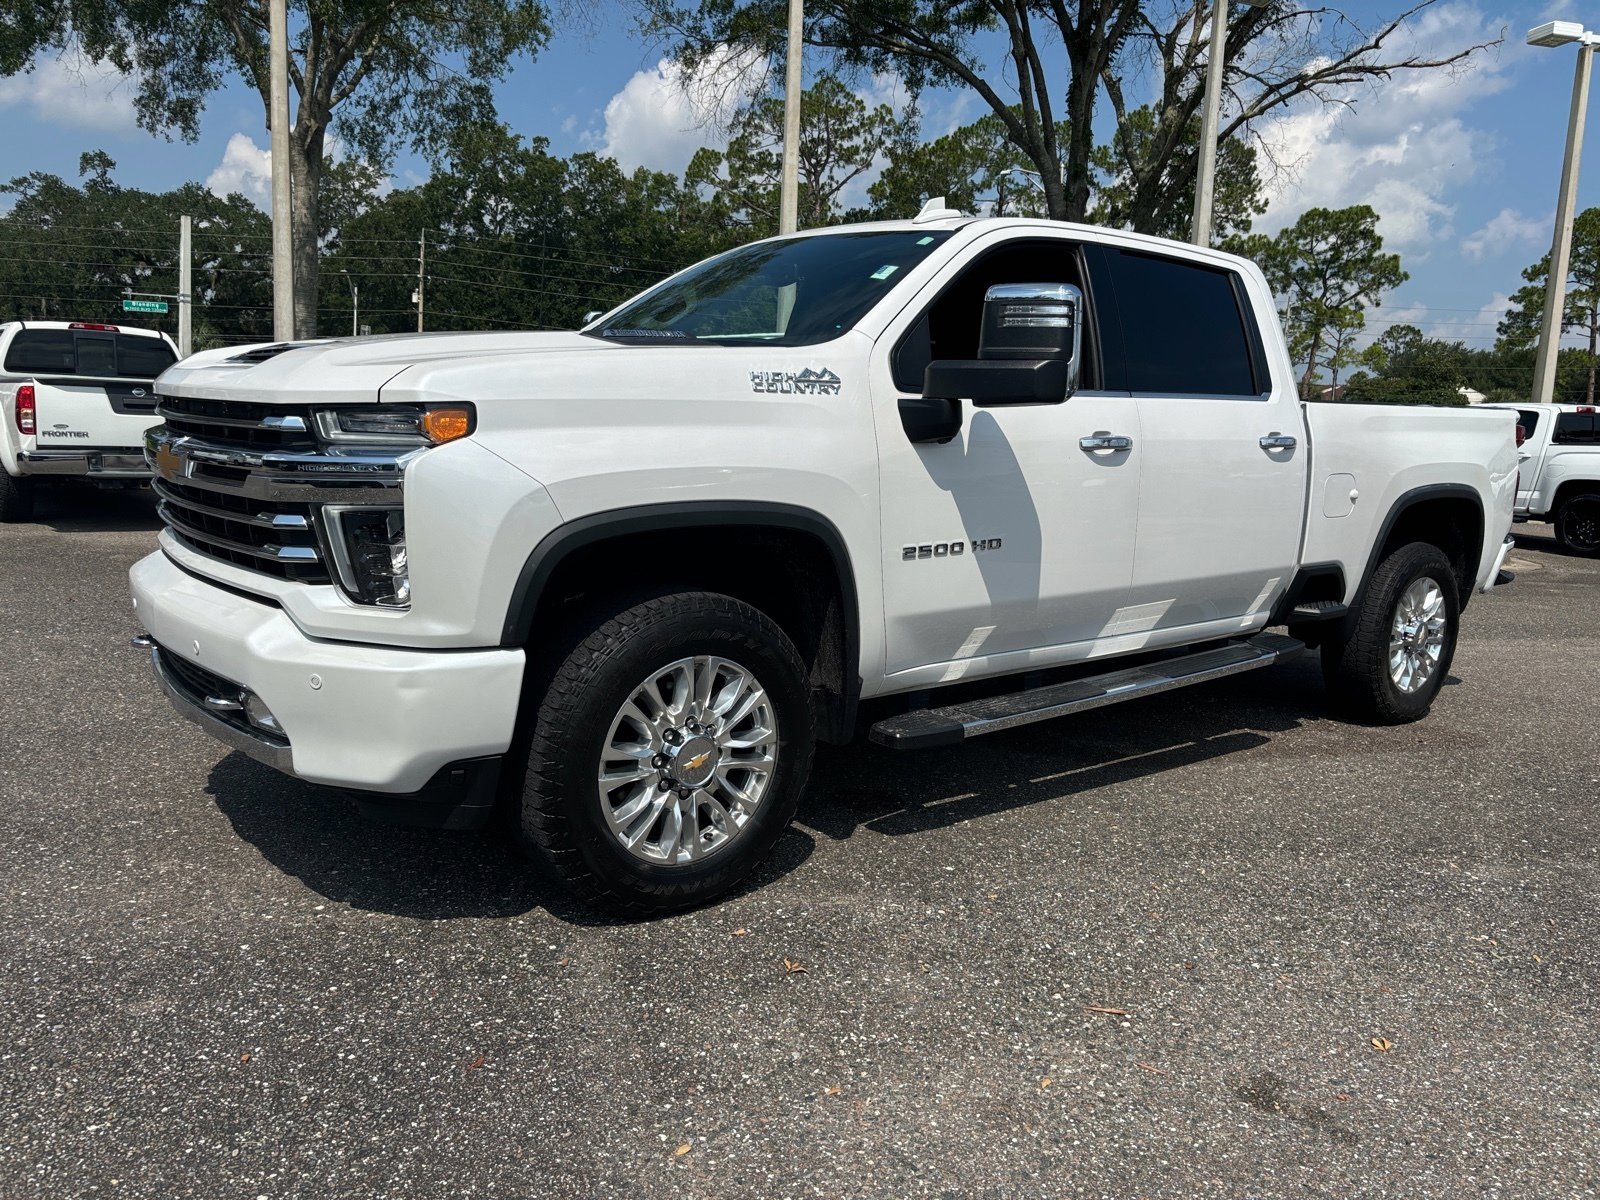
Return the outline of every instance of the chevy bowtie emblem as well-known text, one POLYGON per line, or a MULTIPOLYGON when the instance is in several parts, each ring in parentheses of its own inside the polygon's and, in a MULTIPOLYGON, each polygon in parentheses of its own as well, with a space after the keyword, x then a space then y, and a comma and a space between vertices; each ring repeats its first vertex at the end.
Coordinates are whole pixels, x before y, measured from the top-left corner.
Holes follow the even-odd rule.
POLYGON ((155 451, 154 466, 158 474, 167 479, 178 479, 186 476, 186 460, 174 452, 169 444, 163 443, 155 451))
POLYGON ((711 755, 711 751, 707 750, 692 758, 686 761, 684 768, 687 771, 693 771, 698 769, 711 755))

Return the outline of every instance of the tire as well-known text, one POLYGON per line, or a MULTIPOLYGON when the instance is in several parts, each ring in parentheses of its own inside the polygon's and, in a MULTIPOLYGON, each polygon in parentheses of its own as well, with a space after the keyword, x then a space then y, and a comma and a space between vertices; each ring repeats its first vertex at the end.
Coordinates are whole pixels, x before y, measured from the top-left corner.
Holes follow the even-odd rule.
POLYGON ((613 912, 636 917, 659 915, 707 903, 731 891, 765 859, 790 822, 808 778, 814 745, 814 721, 804 666, 786 634, 760 611, 728 596, 705 592, 677 592, 655 596, 577 624, 543 666, 520 808, 519 835, 524 847, 553 868, 582 899, 613 912))
POLYGON ((1554 516, 1553 522, 1558 543, 1570 553, 1591 558, 1600 553, 1600 493, 1582 493, 1566 499, 1554 516))
POLYGON ((1451 666, 1459 630, 1459 599, 1453 566, 1438 547, 1424 543, 1411 543, 1394 550, 1377 566, 1354 612, 1342 623, 1337 637, 1327 638, 1321 651, 1324 677, 1335 706, 1354 719, 1384 725, 1409 723, 1426 715, 1451 666), (1404 614, 1418 612, 1435 614, 1424 622, 1404 622, 1404 614))
POLYGON ((25 521, 32 516, 34 504, 34 484, 32 479, 14 477, 0 467, 0 522, 9 523, 25 521))

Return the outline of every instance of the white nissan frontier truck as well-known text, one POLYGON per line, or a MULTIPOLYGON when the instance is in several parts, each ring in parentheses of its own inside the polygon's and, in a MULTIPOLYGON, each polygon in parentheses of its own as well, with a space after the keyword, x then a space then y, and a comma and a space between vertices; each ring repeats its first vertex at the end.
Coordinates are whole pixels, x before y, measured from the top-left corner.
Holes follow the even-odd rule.
POLYGON ((131 568, 132 595, 159 683, 178 710, 233 748, 301 779, 353 791, 371 812, 439 827, 476 827, 501 812, 527 847, 592 903, 639 915, 671 911, 725 894, 762 860, 797 811, 817 741, 845 742, 859 729, 893 751, 938 746, 1267 666, 1317 645, 1333 699, 1360 721, 1397 724, 1424 716, 1448 673, 1467 601, 1494 586, 1508 548, 1517 470, 1513 412, 1301 403, 1267 283, 1253 263, 1220 252, 1112 230, 1038 220, 969 218, 933 204, 914 220, 833 228, 751 243, 684 270, 575 332, 445 334, 236 347, 189 357, 156 380, 163 422, 144 441, 165 526, 157 550, 131 568))

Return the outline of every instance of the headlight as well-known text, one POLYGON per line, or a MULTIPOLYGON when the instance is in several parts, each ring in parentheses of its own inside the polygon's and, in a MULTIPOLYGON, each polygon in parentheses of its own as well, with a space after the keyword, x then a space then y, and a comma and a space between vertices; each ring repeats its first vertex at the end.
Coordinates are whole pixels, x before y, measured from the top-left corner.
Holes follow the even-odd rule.
POLYGON ((316 412, 317 427, 324 440, 331 442, 357 442, 371 444, 403 444, 421 446, 452 441, 471 433, 475 425, 475 414, 472 406, 459 404, 426 406, 377 404, 351 408, 323 409, 316 412))
POLYGON ((406 549, 403 508, 325 505, 323 511, 327 541, 331 550, 341 586, 356 602, 403 609, 410 604, 409 569, 406 549))

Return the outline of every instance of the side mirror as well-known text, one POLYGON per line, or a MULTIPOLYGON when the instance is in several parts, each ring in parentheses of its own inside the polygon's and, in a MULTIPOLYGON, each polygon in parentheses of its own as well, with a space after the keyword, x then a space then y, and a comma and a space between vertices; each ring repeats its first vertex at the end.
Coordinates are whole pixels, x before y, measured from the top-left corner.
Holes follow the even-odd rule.
POLYGON ((1081 351, 1082 292, 1069 284, 994 284, 985 293, 983 321, 977 360, 936 360, 925 369, 923 396, 927 399, 971 399, 977 406, 1062 403, 1077 389, 1081 351))

